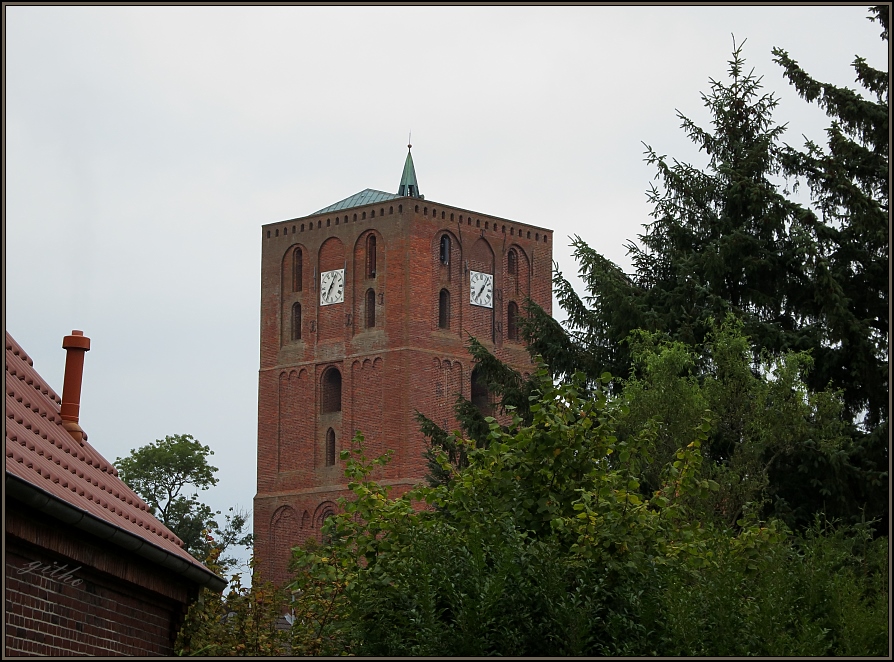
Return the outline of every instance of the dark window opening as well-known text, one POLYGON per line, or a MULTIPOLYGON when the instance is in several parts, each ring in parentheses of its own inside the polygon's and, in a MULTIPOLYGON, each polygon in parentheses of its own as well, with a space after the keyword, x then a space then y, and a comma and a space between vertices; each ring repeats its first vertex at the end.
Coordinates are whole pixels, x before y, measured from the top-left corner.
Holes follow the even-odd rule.
POLYGON ((303 291, 303 254, 300 247, 293 252, 293 291, 298 292, 303 291))
POLYGON ((489 392, 486 384, 481 374, 480 368, 476 366, 471 375, 471 404, 479 410, 484 416, 490 416, 492 412, 489 392))
POLYGON ((294 303, 292 310, 292 340, 301 340, 302 311, 299 303, 294 303))
MULTIPOLYGON (((326 447, 325 451, 326 457, 326 466, 333 466, 335 463, 335 429, 329 428, 326 434, 326 447)), ((332 514, 327 513, 322 517, 327 518, 332 514)))
POLYGON ((365 307, 366 319, 366 328, 374 328, 376 324, 376 316, 375 305, 376 307, 375 293, 373 289, 369 289, 366 294, 366 303, 365 307))
POLYGON ((507 260, 508 274, 512 276, 516 276, 518 269, 518 259, 516 251, 514 249, 510 249, 507 260))
POLYGON ((514 302, 510 302, 507 311, 507 336, 509 340, 516 341, 518 340, 518 305, 514 302))
POLYGON ((439 295, 439 320, 438 324, 440 329, 449 329, 450 325, 450 296, 448 290, 442 289, 439 295))
POLYGON ((440 262, 445 265, 448 265, 450 260, 450 252, 451 246, 450 237, 447 235, 442 235, 440 242, 440 262))
POLYGON ((370 234, 367 239, 367 277, 372 278, 376 277, 377 245, 376 235, 370 234))
POLYGON ((326 413, 341 412, 341 407, 342 378, 338 369, 333 367, 326 370, 323 376, 322 393, 322 413, 326 413))

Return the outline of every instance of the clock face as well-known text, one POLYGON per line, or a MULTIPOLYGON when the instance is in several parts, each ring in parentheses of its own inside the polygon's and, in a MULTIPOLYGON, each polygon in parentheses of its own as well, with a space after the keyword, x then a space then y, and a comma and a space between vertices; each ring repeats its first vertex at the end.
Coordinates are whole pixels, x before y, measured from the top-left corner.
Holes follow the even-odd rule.
POLYGON ((322 272, 320 276, 320 306, 327 305, 344 302, 344 269, 330 271, 322 272))
POLYGON ((470 303, 474 305, 490 308, 493 308, 493 275, 474 271, 470 271, 470 303))

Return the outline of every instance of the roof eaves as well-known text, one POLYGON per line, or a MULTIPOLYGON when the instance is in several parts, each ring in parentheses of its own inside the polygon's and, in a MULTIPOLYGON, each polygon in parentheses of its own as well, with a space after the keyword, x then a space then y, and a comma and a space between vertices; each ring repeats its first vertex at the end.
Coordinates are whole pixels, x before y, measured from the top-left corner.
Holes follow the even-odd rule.
POLYGON ((7 472, 5 485, 7 494, 52 517, 137 554, 152 562, 162 566, 191 581, 220 593, 227 585, 226 581, 203 566, 193 564, 178 556, 153 544, 145 539, 78 508, 41 489, 21 478, 7 472))

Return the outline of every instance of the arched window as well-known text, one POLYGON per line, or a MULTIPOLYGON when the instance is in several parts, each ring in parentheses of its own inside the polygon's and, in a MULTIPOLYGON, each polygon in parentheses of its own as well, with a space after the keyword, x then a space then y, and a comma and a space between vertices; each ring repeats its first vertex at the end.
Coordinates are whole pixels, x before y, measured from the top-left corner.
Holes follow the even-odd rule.
POLYGON ((376 277, 377 247, 377 242, 375 234, 370 234, 367 238, 366 254, 367 262, 367 277, 372 278, 376 277))
POLYGON ((326 434, 326 446, 325 450, 326 460, 326 466, 333 466, 335 463, 335 432, 333 428, 329 428, 326 434))
POLYGON ((508 266, 508 274, 512 276, 517 276, 518 268, 518 257, 515 249, 510 249, 508 255, 508 260, 507 258, 508 266))
POLYGON ((447 289, 441 289, 439 296, 439 320, 438 324, 441 329, 450 329, 450 296, 447 289))
POLYGON ((303 287, 303 254, 300 248, 296 248, 293 254, 293 291, 298 292, 302 291, 303 287))
POLYGON ((477 365, 472 371, 471 380, 471 404, 477 408, 483 415, 487 416, 491 415, 490 395, 486 384, 482 378, 480 369, 477 365))
POLYGON ((300 340, 302 336, 301 335, 302 313, 300 303, 295 303, 292 308, 292 340, 300 340))
POLYGON ((365 299, 366 299, 365 307, 366 319, 366 328, 374 328, 376 324, 376 313, 375 308, 376 302, 375 291, 371 288, 367 290, 365 299))
POLYGON ((518 305, 514 302, 509 302, 507 310, 507 336, 509 340, 518 341, 518 305))
POLYGON ((342 378, 338 369, 331 366, 323 375, 322 386, 322 413, 326 413, 341 412, 341 407, 342 378))
POLYGON ((450 260, 450 256, 451 246, 450 237, 446 234, 441 237, 440 244, 440 262, 444 265, 448 265, 450 260))

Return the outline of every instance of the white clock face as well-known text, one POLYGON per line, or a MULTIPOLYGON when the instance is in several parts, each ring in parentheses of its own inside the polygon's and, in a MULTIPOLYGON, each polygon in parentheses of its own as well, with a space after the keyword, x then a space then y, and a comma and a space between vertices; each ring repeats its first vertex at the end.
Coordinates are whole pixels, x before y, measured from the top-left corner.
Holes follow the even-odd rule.
POLYGON ((489 308, 493 308, 493 275, 474 271, 470 271, 470 304, 489 308))
POLYGON ((320 306, 327 305, 344 302, 344 269, 330 271, 322 272, 320 276, 320 306))

